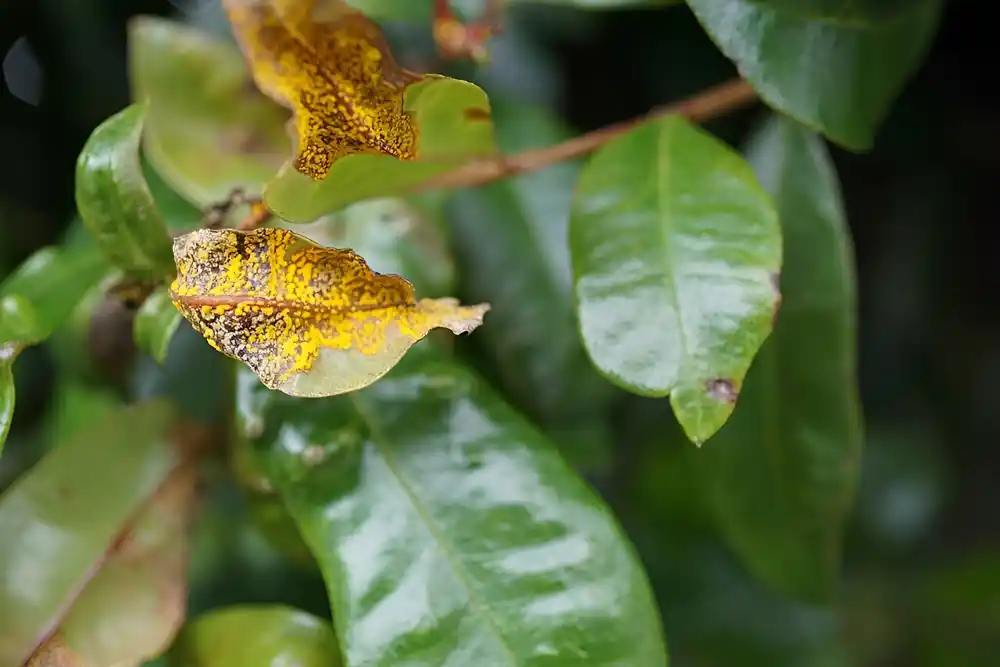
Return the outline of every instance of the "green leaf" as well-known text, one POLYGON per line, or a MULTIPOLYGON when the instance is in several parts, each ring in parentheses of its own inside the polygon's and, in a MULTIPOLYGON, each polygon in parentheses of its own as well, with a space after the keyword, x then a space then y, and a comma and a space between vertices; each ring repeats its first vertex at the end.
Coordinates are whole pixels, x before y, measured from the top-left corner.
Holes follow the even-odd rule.
MULTIPOLYGON (((518 399, 519 406, 550 431, 570 430, 569 447, 581 445, 582 434, 591 433, 597 452, 589 452, 587 458, 601 454, 601 412, 612 395, 611 387, 595 372, 580 341, 573 302, 572 272, 567 241, 571 196, 581 168, 578 162, 564 162, 538 172, 511 177, 480 188, 460 190, 453 195, 448 209, 454 243, 462 272, 462 297, 470 302, 489 302, 493 308, 479 338, 488 349, 505 391, 518 399)), ((494 115, 501 149, 506 155, 559 142, 573 134, 541 108, 494 99, 494 115)), ((566 448, 569 456, 586 454, 566 448)))
POLYGON ((45 340, 68 318, 85 293, 99 280, 107 266, 96 248, 45 247, 37 251, 20 265, 0 286, 0 347, 9 346, 18 350, 25 345, 36 344, 45 340))
POLYGON ((161 286, 152 293, 144 302, 136 314, 134 322, 134 338, 139 349, 151 355, 158 363, 162 364, 166 357, 170 342, 182 319, 181 315, 174 306, 166 286, 161 286))
POLYGON ((937 0, 688 0, 689 5, 711 38, 770 106, 795 118, 849 149, 862 150, 872 147, 876 131, 896 97, 918 67, 933 38, 944 2, 937 0))
POLYGON ((415 347, 389 375, 363 391, 335 399, 303 401, 265 390, 250 373, 242 371, 238 401, 243 428, 274 477, 274 483, 321 566, 328 586, 336 625, 348 667, 468 665, 579 665, 582 658, 595 667, 617 665, 666 666, 667 660, 656 608, 640 565, 611 513, 569 468, 552 445, 468 371, 426 342, 415 347))
POLYGON ((153 402, 124 409, 80 432, 69 441, 58 446, 0 496, 0 583, 0 664, 21 665, 40 641, 56 628, 74 597, 94 574, 117 535, 142 504, 150 499, 175 465, 175 457, 165 439, 170 412, 164 403, 153 402))
POLYGON ((5 348, 0 348, 0 456, 2 454, 13 417, 15 401, 15 386, 11 368, 12 364, 7 358, 8 353, 5 348))
POLYGON ((279 220, 273 226, 284 228, 304 236, 323 246, 352 249, 364 258, 372 269, 380 273, 401 275, 411 282, 421 297, 439 297, 452 294, 454 290, 455 270, 440 223, 428 212, 414 202, 398 198, 380 198, 356 203, 309 224, 290 223, 279 220))
POLYGON ((355 154, 336 159, 325 179, 317 181, 297 171, 291 159, 264 188, 264 199, 270 209, 283 219, 294 222, 310 222, 353 202, 374 198, 406 194, 431 179, 473 158, 491 156, 495 151, 489 99, 483 90, 469 82, 429 74, 425 79, 407 86, 404 96, 404 109, 411 115, 418 130, 417 160, 402 160, 386 154, 355 154))
POLYGON ((101 564, 100 570, 87 584, 61 622, 58 632, 59 642, 88 665, 133 665, 162 653, 173 639, 185 616, 187 599, 188 529, 194 503, 198 470, 193 466, 186 466, 177 470, 157 488, 155 495, 128 524, 127 528, 117 536, 101 564))
POLYGON ((335 635, 327 622, 304 612, 280 605, 239 605, 214 610, 203 615, 188 624, 179 636, 169 655, 169 662, 172 667, 269 667, 276 665, 286 665, 298 667, 339 667, 341 660, 335 635))
POLYGON ((145 181, 139 158, 139 148, 146 108, 140 104, 134 104, 113 115, 96 128, 87 141, 77 161, 75 198, 80 217, 110 261, 130 273, 147 278, 161 278, 171 274, 173 267, 170 238, 145 181))
POLYGON ((290 114, 254 88, 242 56, 235 46, 179 22, 150 16, 132 18, 128 28, 130 80, 134 100, 149 102, 143 141, 144 153, 159 175, 178 193, 200 207, 225 199, 234 187, 258 193, 263 183, 273 175, 291 153, 293 147, 284 127, 290 114))
POLYGON ((775 281, 781 262, 780 230, 773 204, 741 157, 713 137, 677 116, 652 121, 607 144, 585 166, 576 190, 570 224, 570 241, 578 312, 584 344, 598 369, 616 384, 641 395, 670 397, 672 406, 689 439, 699 444, 714 434, 730 416, 749 365, 770 331, 778 297, 775 281))
POLYGON ((774 117, 755 134, 746 151, 760 179, 775 199, 782 219, 786 256, 781 281, 783 300, 775 330, 751 369, 740 404, 712 447, 698 453, 705 492, 724 537, 756 575, 777 589, 814 601, 828 601, 837 580, 844 523, 853 498, 859 464, 862 437, 856 378, 855 337, 855 289, 851 249, 836 175, 821 139, 794 121, 774 117))

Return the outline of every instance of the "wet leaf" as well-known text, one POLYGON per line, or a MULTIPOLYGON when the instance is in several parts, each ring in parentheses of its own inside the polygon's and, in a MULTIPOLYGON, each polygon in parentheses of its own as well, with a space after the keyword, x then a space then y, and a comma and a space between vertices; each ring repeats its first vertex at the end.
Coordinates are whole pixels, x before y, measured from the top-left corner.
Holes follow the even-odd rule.
POLYGON ((275 665, 293 665, 297 667, 338 667, 341 663, 340 653, 334 633, 328 622, 301 611, 278 605, 240 605, 218 609, 200 616, 185 627, 170 654, 170 663, 175 667, 269 667, 275 665))
POLYGON ((828 601, 838 578, 844 523, 854 497, 862 440, 856 373, 855 290, 852 255, 836 174, 821 139, 795 121, 775 117, 757 131, 746 151, 763 185, 772 193, 783 223, 785 263, 781 279, 782 305, 772 337, 764 346, 749 373, 741 401, 730 421, 716 437, 713 446, 697 452, 706 498, 725 538, 756 576, 784 592, 814 601, 828 601))
POLYGON ((686 0, 706 31, 768 104, 821 132, 845 147, 857 150, 870 149, 877 129, 897 95, 917 69, 935 33, 943 2, 939 0, 710 0, 686 0))
POLYGON ((93 235, 101 249, 112 263, 130 273, 152 279, 165 277, 171 273, 170 240, 165 226, 144 179, 139 157, 139 150, 146 108, 140 104, 134 104, 113 115, 96 128, 87 141, 77 161, 75 198, 79 214, 85 226, 93 235))
MULTIPOLYGON (((566 241, 572 192, 580 172, 579 164, 565 162, 538 172, 513 177, 479 188, 456 191, 448 208, 454 243, 462 272, 463 297, 478 301, 487 301, 492 304, 490 319, 478 337, 495 364, 503 388, 516 399, 515 403, 552 433, 566 432, 567 455, 586 465, 604 458, 607 434, 600 413, 613 394, 612 387, 597 374, 582 347, 574 310, 570 258, 566 241)), ((501 100, 494 107, 500 148, 508 154, 557 143, 572 136, 570 131, 540 108, 501 100)))
POLYGON ((377 380, 394 366, 410 347, 434 328, 444 327, 456 334, 471 331, 480 325, 489 305, 462 307, 452 298, 416 300, 412 286, 399 276, 376 274, 354 251, 323 248, 287 230, 266 228, 247 233, 231 230, 199 230, 178 238, 173 246, 179 274, 170 289, 174 304, 214 348, 249 365, 267 387, 295 396, 327 396, 356 390, 377 380))
POLYGON ((72 439, 56 447, 0 497, 0 628, 0 664, 20 665, 59 624, 70 603, 97 570, 122 529, 144 503, 151 498, 178 462, 165 437, 170 414, 166 404, 154 402, 125 408, 75 434, 72 439))
POLYGON ((154 291, 145 301, 137 313, 134 323, 134 335, 136 344, 140 349, 149 354, 160 364, 165 360, 171 339, 181 321, 181 315, 173 305, 169 291, 164 286, 154 291))
POLYGON ((570 224, 570 241, 578 312, 584 344, 598 369, 614 383, 641 395, 669 396, 676 415, 689 438, 699 444, 714 434, 731 415, 749 365, 771 329, 778 296, 774 280, 781 264, 781 240, 776 210, 744 160, 722 143, 678 117, 668 117, 647 124, 615 140, 596 153, 584 169, 576 190, 570 224))
POLYGON ((129 22, 129 64, 133 98, 137 101, 146 101, 148 110, 143 135, 143 151, 159 174, 179 193, 200 207, 225 199, 233 188, 241 187, 248 191, 258 191, 291 154, 292 146, 285 128, 289 113, 259 92, 254 86, 241 54, 235 46, 182 23, 152 16, 139 16, 129 22))
POLYGON ((293 110, 297 154, 264 189, 266 204, 285 220, 306 223, 357 200, 400 194, 471 157, 494 153, 488 97, 472 83, 431 75, 419 76, 397 66, 375 22, 335 0, 224 0, 224 5, 235 33, 252 68, 257 85, 264 93, 293 110))
POLYGON ((321 401, 299 401, 266 390, 242 368, 237 401, 243 430, 273 476, 273 480, 324 572, 346 665, 350 667, 476 665, 519 667, 549 665, 635 665, 665 667, 667 660, 656 608, 640 565, 610 511, 568 467, 553 444, 504 403, 482 381, 427 341, 414 348, 387 378, 360 392, 321 401))
POLYGON ((173 639, 184 619, 187 600, 187 533, 195 496, 196 466, 188 465, 178 469, 158 488, 154 497, 117 537, 101 568, 75 600, 59 627, 58 636, 61 643, 91 667, 138 664, 163 652, 173 639))

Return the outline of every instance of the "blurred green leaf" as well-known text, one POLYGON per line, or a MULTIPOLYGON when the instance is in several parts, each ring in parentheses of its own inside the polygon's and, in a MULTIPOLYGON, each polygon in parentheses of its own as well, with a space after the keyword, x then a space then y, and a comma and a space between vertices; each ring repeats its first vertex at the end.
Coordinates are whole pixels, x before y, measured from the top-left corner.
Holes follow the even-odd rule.
POLYGON ((289 229, 327 247, 349 248, 361 255, 372 269, 380 273, 401 275, 413 284, 419 297, 439 297, 453 294, 455 278, 454 265, 440 223, 421 207, 405 199, 393 198, 381 198, 356 203, 309 224, 290 223, 279 220, 273 226, 289 229))
POLYGON ((125 399, 117 393, 99 385, 84 383, 73 377, 61 373, 57 376, 52 405, 45 426, 45 441, 54 444, 70 439, 79 431, 85 429, 123 407, 125 399))
POLYGON ((110 261, 131 274, 152 279, 168 276, 173 270, 170 238, 144 178, 139 156, 139 150, 146 108, 140 104, 134 104, 110 117, 95 129, 87 141, 77 161, 75 198, 80 217, 110 261))
POLYGON ((242 56, 234 45, 179 22, 151 16, 138 16, 131 20, 128 30, 130 78, 134 100, 148 102, 148 113, 143 140, 145 154, 159 175, 174 189, 189 201, 200 207, 225 199, 233 188, 239 187, 251 192, 259 192, 264 182, 273 175, 291 153, 292 145, 284 126, 290 114, 254 88, 242 56))
MULTIPOLYGON (((346 0, 347 4, 359 9, 376 20, 403 19, 413 21, 429 21, 432 17, 432 2, 415 2, 411 0, 346 0)), ((505 5, 535 4, 564 5, 587 10, 606 10, 663 6, 677 3, 682 0, 505 0, 505 5)), ((450 5, 455 14, 464 20, 471 20, 482 16, 488 7, 488 0, 451 0, 450 5)))
POLYGON ((96 248, 45 247, 37 251, 20 265, 0 286, 0 347, 11 345, 18 347, 43 341, 68 317, 86 292, 92 287, 107 268, 96 248))
POLYGON ((301 667, 339 667, 341 660, 336 638, 328 622, 301 611, 280 605, 238 605, 211 611, 195 619, 184 628, 169 655, 169 664, 173 667, 270 667, 278 665, 301 667))
POLYGON ((821 139, 792 119, 774 117, 755 133, 746 150, 759 178, 775 199, 783 225, 786 257, 781 278, 782 303, 774 333, 754 362, 738 406, 730 422, 720 431, 711 447, 697 453, 707 499, 725 538, 758 577, 784 592, 818 602, 829 601, 838 579, 843 526, 852 501, 859 467, 862 436, 855 364, 855 294, 852 253, 836 175, 821 139))
POLYGON ((583 170, 575 193, 570 225, 570 241, 578 312, 584 345, 598 369, 613 382, 635 393, 652 396, 667 395, 687 436, 698 445, 714 434, 731 414, 749 364, 770 332, 778 297, 775 279, 781 264, 781 233, 773 204, 741 157, 710 135, 675 115, 650 122, 616 139, 597 152, 583 170))
POLYGON ((242 368, 238 404, 243 430, 273 475, 274 482, 324 572, 347 665, 371 667, 390 665, 435 666, 449 662, 490 665, 577 665, 584 656, 588 665, 667 665, 658 617, 641 566, 608 510, 565 464, 556 449, 473 375, 427 342, 416 346, 390 374, 364 391, 330 400, 302 401, 266 390, 242 368))
MULTIPOLYGON (((516 176, 480 188, 460 190, 453 195, 448 210, 454 244, 462 272, 462 297, 469 302, 490 302, 493 308, 480 334, 499 373, 503 388, 517 399, 517 405, 550 431, 569 430, 568 445, 582 445, 581 438, 590 433, 595 443, 588 452, 566 450, 569 457, 606 459, 609 435, 601 414, 614 390, 595 371, 580 342, 573 303, 572 276, 567 239, 572 192, 580 171, 578 162, 565 162, 535 173, 516 176)), ((505 155, 556 143, 571 137, 571 131, 541 108, 508 101, 494 101, 494 114, 500 147, 505 155)))
POLYGON ((350 203, 373 198, 406 194, 428 180, 473 158, 492 155, 495 151, 489 99, 483 90, 469 82, 431 75, 407 86, 404 95, 404 110, 409 113, 418 132, 417 160, 401 160, 388 154, 353 154, 336 159, 326 177, 317 181, 295 169, 291 160, 264 187, 265 203, 281 218, 294 222, 311 222, 350 203))
POLYGON ((40 640, 56 629, 73 599, 98 569, 117 536, 143 503, 150 499, 177 462, 165 438, 170 412, 166 403, 152 402, 121 410, 75 434, 71 440, 56 447, 0 497, 0 628, 0 664, 21 665, 34 650, 40 640))
POLYGON ((60 641, 90 667, 106 667, 135 664, 160 654, 166 649, 184 620, 187 595, 188 528, 195 497, 196 467, 189 465, 175 470, 116 539, 97 573, 87 584, 63 619, 58 631, 60 641))
POLYGON ((934 36, 943 1, 936 0, 686 0, 709 35, 769 105, 797 119, 848 148, 858 150, 871 148, 877 129, 900 91, 917 69, 934 36))
POLYGON ((170 342, 182 319, 181 315, 172 303, 168 290, 164 285, 154 291, 144 302, 136 314, 134 322, 134 335, 136 344, 139 349, 151 355, 158 363, 162 364, 166 357, 170 342))
POLYGON ((15 385, 11 369, 12 363, 7 359, 5 350, 0 349, 0 455, 3 450, 13 417, 15 401, 15 385))

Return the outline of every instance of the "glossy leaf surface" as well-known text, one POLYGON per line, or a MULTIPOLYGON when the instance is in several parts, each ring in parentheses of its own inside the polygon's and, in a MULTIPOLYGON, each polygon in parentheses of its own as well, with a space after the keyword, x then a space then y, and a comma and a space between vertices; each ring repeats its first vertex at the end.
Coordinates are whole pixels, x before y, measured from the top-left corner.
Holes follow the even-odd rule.
POLYGON ((225 199, 233 188, 241 187, 250 192, 258 191, 291 154, 292 145, 284 126, 290 114, 255 89, 243 59, 233 45, 180 22, 149 16, 133 18, 129 25, 129 66, 133 100, 146 101, 148 110, 143 139, 144 152, 159 174, 179 193, 200 207, 225 199))
POLYGON ((732 412, 751 361, 770 331, 778 297, 775 281, 781 264, 781 234, 772 202, 742 158, 719 141, 678 117, 667 117, 639 127, 598 150, 584 169, 575 193, 570 224, 570 241, 578 312, 584 345, 598 369, 616 384, 642 395, 661 396, 669 393, 672 406, 689 438, 699 444, 714 434, 732 412))
MULTIPOLYGON (((600 441, 600 411, 611 394, 611 387, 594 370, 580 340, 573 301, 572 274, 567 240, 572 193, 580 171, 578 163, 565 162, 541 171, 509 178, 483 187, 455 191, 448 208, 453 240, 462 272, 463 297, 492 303, 490 317, 479 336, 495 362, 504 389, 518 398, 529 414, 547 428, 570 431, 567 447, 580 446, 579 439, 587 433, 600 441)), ((571 131, 542 109, 505 100, 494 105, 498 140, 505 155, 553 144, 571 137, 571 131)))
POLYGON ((850 149, 870 149, 877 129, 897 95, 917 69, 935 33, 943 2, 937 0, 686 0, 707 32, 769 105, 826 134, 829 138, 850 149))
POLYGON ((110 261, 126 271, 147 278, 159 278, 169 275, 172 269, 170 243, 166 228, 144 179, 139 157, 139 151, 146 107, 135 103, 110 117, 95 129, 87 141, 77 161, 75 198, 80 217, 110 261))
POLYGON ((656 609, 641 568, 610 512, 562 460, 554 446, 498 398, 476 377, 427 342, 415 347, 392 373, 368 389, 342 398, 302 402, 268 391, 243 371, 238 399, 241 422, 325 573, 346 665, 350 667, 476 665, 531 667, 633 665, 663 667, 667 662, 656 609))
POLYGON ((260 90, 294 112, 295 156, 264 189, 265 202, 283 219, 308 223, 349 203, 374 197, 400 194, 468 158, 494 152, 489 102, 484 92, 472 83, 434 75, 419 76, 397 66, 376 23, 336 0, 305 0, 301 2, 276 2, 272 0, 225 0, 227 15, 260 90))
POLYGON ((96 571, 122 527, 153 494, 174 467, 176 460, 164 437, 170 413, 163 403, 147 403, 119 411, 77 433, 72 439, 56 447, 0 497, 0 589, 0 664, 20 665, 58 624, 70 603, 96 571))
POLYGON ((775 117, 757 131, 746 152, 762 183, 772 193, 781 214, 785 244, 785 262, 781 281, 783 301, 771 339, 764 346, 748 376, 745 391, 733 417, 713 441, 713 446, 697 453, 708 501, 725 538, 758 577, 783 591, 816 601, 826 601, 833 592, 838 575, 844 521, 852 502, 860 460, 861 432, 855 349, 855 289, 852 252, 836 175, 821 138, 794 121, 775 117))
POLYGON ((182 316, 174 306, 168 290, 164 287, 160 287, 151 294, 142 305, 136 315, 134 322, 134 336, 137 347, 141 350, 151 355, 157 362, 162 364, 165 358, 172 338, 182 320, 182 316))
POLYGON ((293 665, 297 667, 338 667, 341 663, 336 637, 328 622, 301 611, 278 605, 239 605, 211 611, 195 619, 184 628, 170 654, 171 667, 272 667, 276 665, 293 665))

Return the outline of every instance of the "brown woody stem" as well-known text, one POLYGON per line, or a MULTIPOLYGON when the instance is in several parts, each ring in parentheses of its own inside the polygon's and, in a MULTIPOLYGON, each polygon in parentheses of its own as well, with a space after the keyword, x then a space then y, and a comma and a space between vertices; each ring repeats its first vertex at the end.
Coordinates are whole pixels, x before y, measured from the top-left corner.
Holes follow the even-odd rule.
POLYGON ((442 174, 424 183, 419 190, 443 188, 472 187, 517 174, 536 170, 589 153, 618 137, 647 122, 663 116, 676 114, 695 122, 703 122, 748 105, 757 99, 757 95, 748 83, 741 79, 735 79, 702 91, 691 97, 657 109, 641 117, 607 126, 591 132, 548 147, 528 150, 514 155, 477 159, 442 174))

